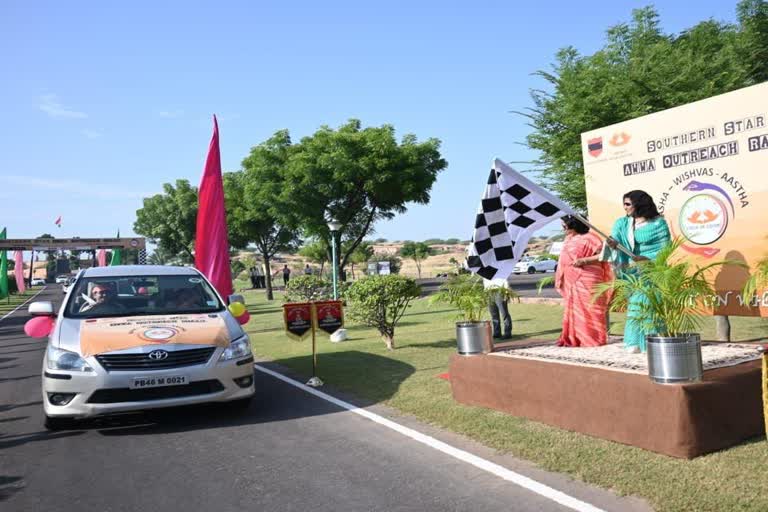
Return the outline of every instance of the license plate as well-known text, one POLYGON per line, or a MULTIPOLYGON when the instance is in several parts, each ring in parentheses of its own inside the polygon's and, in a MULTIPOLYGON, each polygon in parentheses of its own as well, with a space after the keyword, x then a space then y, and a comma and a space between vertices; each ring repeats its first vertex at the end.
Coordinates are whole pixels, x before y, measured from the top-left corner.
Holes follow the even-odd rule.
POLYGON ((173 375, 171 376, 143 377, 139 377, 132 379, 129 385, 129 389, 139 389, 159 387, 182 385, 188 384, 188 380, 186 376, 180 375, 173 375))

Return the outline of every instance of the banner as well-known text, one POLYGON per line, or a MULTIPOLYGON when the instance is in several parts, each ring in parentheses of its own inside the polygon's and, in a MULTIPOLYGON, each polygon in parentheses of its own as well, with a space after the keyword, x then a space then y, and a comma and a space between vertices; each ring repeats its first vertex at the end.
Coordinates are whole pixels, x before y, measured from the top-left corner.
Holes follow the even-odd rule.
MULTIPOLYGON (((764 178, 768 163, 768 82, 581 134, 589 221, 602 230, 609 232, 614 222, 623 215, 622 196, 629 191, 639 189, 649 193, 669 225, 673 236, 683 237, 683 253, 702 265, 724 259, 741 261, 753 267, 758 260, 768 255, 768 231, 765 227, 768 216, 768 181, 764 178)), ((749 270, 730 265, 713 272, 717 295, 706 299, 713 314, 732 315, 768 316, 768 291, 762 291, 745 305, 740 292, 749 275, 749 270)))
POLYGON ((225 347, 229 345, 229 334, 223 319, 217 314, 191 314, 189 315, 118 317, 91 319, 86 319, 82 322, 80 338, 82 356, 86 357, 106 352, 149 345, 182 344, 210 345, 225 347))
POLYGON ((312 327, 312 303, 288 303, 283 305, 284 313, 284 322, 287 335, 293 339, 300 340, 308 334, 312 327))
POLYGON ((329 334, 333 334, 337 330, 343 326, 343 312, 342 301, 334 301, 314 302, 316 314, 315 315, 315 326, 329 334))

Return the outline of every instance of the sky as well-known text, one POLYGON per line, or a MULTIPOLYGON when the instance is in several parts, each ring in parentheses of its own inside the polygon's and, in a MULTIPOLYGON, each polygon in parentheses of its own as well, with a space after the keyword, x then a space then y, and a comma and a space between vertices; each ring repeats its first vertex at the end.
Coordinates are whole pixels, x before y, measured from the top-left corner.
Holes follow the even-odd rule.
MULTIPOLYGON (((281 129, 288 129, 295 141, 325 125, 337 127, 354 117, 367 126, 394 125, 399 137, 411 132, 421 140, 438 137, 448 168, 437 176, 429 205, 410 205, 406 213, 376 225, 372 238, 419 240, 430 238, 469 238, 492 158, 528 163, 538 155, 523 145, 530 128, 522 117, 509 112, 532 106, 529 90, 546 86, 533 72, 549 68, 558 49, 570 45, 586 55, 602 47, 606 29, 631 18, 631 11, 650 2, 620 1, 473 2, 427 1, 349 2, 195 1, 132 2, 36 1, 2 0, 0 9, 0 228, 7 225, 9 238, 29 238, 48 232, 58 237, 130 236, 142 198, 162 192, 162 185, 182 178, 199 185, 212 128, 212 113, 219 118, 223 170, 236 171, 251 148, 281 129), (53 224, 61 215, 62 228, 53 224)), ((665 32, 676 33, 706 19, 735 22, 735 0, 661 0, 655 2, 665 32)), ((514 165, 521 171, 532 167, 526 163, 514 165)))

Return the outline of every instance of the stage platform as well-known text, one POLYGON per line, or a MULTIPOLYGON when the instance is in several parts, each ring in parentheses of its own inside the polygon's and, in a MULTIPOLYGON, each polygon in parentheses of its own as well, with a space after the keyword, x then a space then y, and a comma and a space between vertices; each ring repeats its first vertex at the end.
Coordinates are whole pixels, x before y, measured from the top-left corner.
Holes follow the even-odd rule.
POLYGON ((467 356, 452 355, 449 372, 453 395, 459 403, 486 407, 558 427, 676 457, 688 459, 732 446, 765 432, 761 393, 761 364, 756 347, 747 345, 703 343, 704 375, 701 383, 667 385, 652 383, 645 369, 645 354, 628 355, 617 344, 589 349, 553 347, 554 342, 538 342, 523 345, 514 343, 497 346, 492 354, 467 356))

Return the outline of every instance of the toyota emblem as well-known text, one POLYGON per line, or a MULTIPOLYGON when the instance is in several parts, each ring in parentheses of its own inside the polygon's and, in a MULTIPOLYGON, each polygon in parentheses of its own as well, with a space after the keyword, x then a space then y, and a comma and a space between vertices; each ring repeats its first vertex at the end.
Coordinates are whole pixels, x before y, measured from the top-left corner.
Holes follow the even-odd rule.
POLYGON ((148 355, 149 359, 157 361, 166 359, 169 355, 167 351, 163 350, 153 350, 155 351, 151 351, 148 355))

